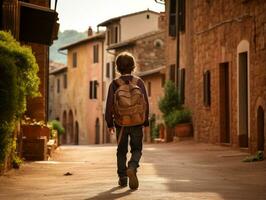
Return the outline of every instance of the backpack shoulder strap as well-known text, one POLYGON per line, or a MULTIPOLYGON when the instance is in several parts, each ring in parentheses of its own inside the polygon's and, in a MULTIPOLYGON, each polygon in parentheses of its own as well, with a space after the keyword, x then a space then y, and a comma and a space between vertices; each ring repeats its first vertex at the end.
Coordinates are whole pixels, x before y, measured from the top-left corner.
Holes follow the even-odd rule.
POLYGON ((132 84, 137 85, 137 84, 139 80, 139 78, 135 76, 133 76, 131 82, 132 84))
POLYGON ((124 85, 126 83, 120 78, 118 78, 114 80, 117 85, 120 86, 124 85))

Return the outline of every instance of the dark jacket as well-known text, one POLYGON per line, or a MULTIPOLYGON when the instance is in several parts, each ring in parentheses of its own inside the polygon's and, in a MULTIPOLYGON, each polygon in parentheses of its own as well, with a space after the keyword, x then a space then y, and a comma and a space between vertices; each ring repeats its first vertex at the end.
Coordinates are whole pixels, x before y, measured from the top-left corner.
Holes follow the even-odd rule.
MULTIPOLYGON (((113 109, 114 99, 114 94, 118 87, 114 80, 110 84, 107 97, 105 115, 105 119, 107 123, 108 128, 114 127, 114 114, 112 113, 113 109)), ((148 118, 149 114, 149 105, 146 91, 143 80, 139 78, 139 80, 137 83, 141 90, 144 95, 145 100, 147 105, 146 116, 145 122, 144 122, 143 126, 149 126, 149 122, 148 118)), ((133 77, 132 75, 123 75, 119 77, 124 81, 127 82, 127 81, 131 81, 133 77)))

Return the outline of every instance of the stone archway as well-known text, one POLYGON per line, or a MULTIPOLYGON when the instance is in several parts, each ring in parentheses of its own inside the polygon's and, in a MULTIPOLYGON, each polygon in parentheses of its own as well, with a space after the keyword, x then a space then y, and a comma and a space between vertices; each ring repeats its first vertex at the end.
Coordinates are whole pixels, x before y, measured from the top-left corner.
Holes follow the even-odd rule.
POLYGON ((68 127, 67 142, 69 144, 73 144, 74 142, 74 119, 72 110, 69 111, 68 120, 68 127))
POLYGON ((78 145, 79 143, 79 124, 76 120, 75 125, 75 144, 78 145))
POLYGON ((100 125, 99 118, 97 118, 95 124, 95 144, 100 144, 100 125))
POLYGON ((63 118, 62 116, 63 120, 62 123, 64 124, 62 124, 65 130, 65 132, 61 137, 61 142, 62 144, 66 144, 67 140, 67 113, 65 110, 63 113, 63 118))
POLYGON ((239 44, 237 48, 237 81, 238 87, 237 91, 238 101, 238 130, 239 146, 245 148, 249 147, 250 129, 250 101, 249 68, 249 42, 246 40, 242 40, 239 44))

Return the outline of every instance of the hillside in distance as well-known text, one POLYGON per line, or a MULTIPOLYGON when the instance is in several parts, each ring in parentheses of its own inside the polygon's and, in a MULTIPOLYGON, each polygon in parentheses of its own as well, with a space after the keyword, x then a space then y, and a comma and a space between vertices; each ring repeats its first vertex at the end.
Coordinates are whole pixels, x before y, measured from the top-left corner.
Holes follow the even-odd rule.
MULTIPOLYGON (((66 30, 62 32, 60 30, 58 34, 58 39, 54 41, 53 45, 50 48, 50 61, 52 61, 66 64, 67 60, 67 57, 61 53, 58 52, 58 49, 64 46, 75 42, 85 38, 87 37, 87 32, 79 32, 75 30, 66 30)), ((66 53, 65 51, 64 53, 66 53)))

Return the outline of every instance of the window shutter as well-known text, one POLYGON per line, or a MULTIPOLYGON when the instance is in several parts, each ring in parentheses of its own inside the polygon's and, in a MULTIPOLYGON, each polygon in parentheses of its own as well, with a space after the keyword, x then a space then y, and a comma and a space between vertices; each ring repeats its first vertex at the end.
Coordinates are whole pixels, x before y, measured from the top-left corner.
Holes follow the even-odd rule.
POLYGON ((60 79, 57 79, 57 93, 60 93, 60 79))
POLYGON ((148 82, 148 96, 151 97, 151 82, 148 82))
POLYGON ((204 74, 204 105, 206 106, 210 106, 211 104, 211 97, 210 82, 211 80, 209 79, 211 78, 210 75, 210 71, 206 71, 204 74))
POLYGON ((93 98, 96 99, 97 99, 97 87, 98 83, 97 80, 94 80, 93 83, 93 98))
POLYGON ((77 52, 74 52, 72 55, 72 65, 73 67, 77 67, 77 52))
POLYGON ((181 69, 180 80, 180 103, 183 104, 184 104, 185 100, 185 69, 183 68, 181 69))
POLYGON ((176 0, 170 0, 169 9, 169 36, 176 37, 176 0))
POLYGON ((164 87, 165 83, 165 74, 161 74, 161 87, 164 87))
POLYGON ((93 63, 98 63, 99 61, 99 51, 98 53, 99 49, 99 45, 97 44, 98 45, 94 45, 93 48, 93 63))
POLYGON ((93 99, 93 81, 90 81, 89 86, 89 98, 92 99, 93 99))
POLYGON ((66 90, 67 86, 67 74, 64 74, 64 87, 66 90))
POLYGON ((175 65, 173 64, 174 65, 170 65, 170 69, 169 73, 171 73, 169 75, 170 79, 174 84, 175 82, 175 65))
POLYGON ((116 72, 115 74, 116 71, 115 66, 115 62, 113 60, 112 65, 112 78, 115 79, 116 77, 116 72))
POLYGON ((110 78, 110 63, 106 63, 106 77, 109 78, 110 78))
POLYGON ((179 0, 179 7, 178 5, 179 11, 179 17, 178 15, 179 19, 179 30, 181 31, 185 31, 185 19, 186 15, 185 8, 186 10, 185 4, 185 0, 179 0))
POLYGON ((118 41, 118 27, 116 25, 115 30, 115 35, 114 33, 115 41, 113 42, 117 43, 118 41))
POLYGON ((110 45, 111 43, 111 31, 109 26, 107 33, 107 45, 110 45))

